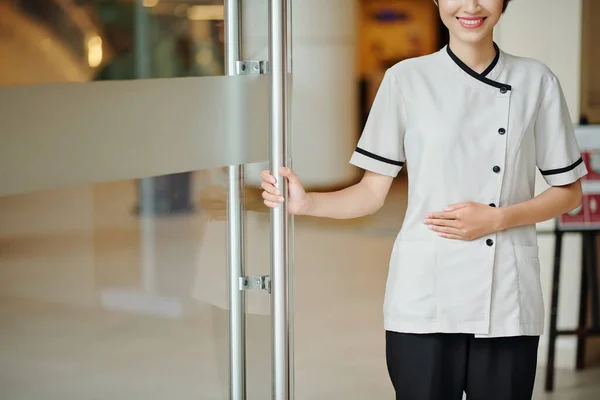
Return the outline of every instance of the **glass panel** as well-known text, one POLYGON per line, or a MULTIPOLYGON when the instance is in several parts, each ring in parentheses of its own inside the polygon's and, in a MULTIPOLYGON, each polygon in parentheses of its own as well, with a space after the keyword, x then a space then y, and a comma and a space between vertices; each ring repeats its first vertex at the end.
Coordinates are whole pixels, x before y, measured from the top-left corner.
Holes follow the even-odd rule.
MULTIPOLYGON (((83 399, 93 394, 94 399, 228 399, 227 285, 226 242, 227 221, 225 216, 226 176, 223 168, 190 172, 190 193, 174 192, 187 198, 193 207, 187 211, 140 216, 136 211, 136 182, 131 180, 111 182, 81 187, 0 197, 0 354, 0 384, 4 399, 83 399)), ((250 399, 266 399, 270 388, 269 295, 265 292, 253 292, 248 295, 248 371, 250 399)), ((260 275, 268 271, 269 226, 268 213, 250 188, 247 198, 248 210, 249 270, 260 275)))
MULTIPOLYGON (((2 129, 0 136, 0 239, 0 383, 4 399, 134 399, 227 399, 229 394, 226 218, 225 214, 227 178, 223 165, 264 161, 268 153, 268 77, 210 77, 223 74, 222 1, 144 0, 144 7, 136 9, 133 0, 34 1, 0 0, 0 21, 12 30, 8 40, 0 41, 0 57, 13 62, 0 64, 0 87, 0 102, 2 129), (66 85, 62 82, 115 81, 89 85, 66 85), (130 81, 140 78, 175 78, 183 79, 130 81)), ((267 292, 255 291, 247 293, 248 398, 268 399, 270 387, 270 343, 269 298, 267 292)), ((265 163, 246 165, 248 209, 247 273, 266 276, 269 272, 269 216, 261 201, 257 177, 265 163)))
POLYGON ((94 1, 76 2, 51 0, 47 1, 1 1, 3 24, 7 15, 20 23, 12 26, 13 34, 0 44, 0 57, 11 61, 0 66, 0 84, 13 86, 0 89, 0 118, 3 128, 0 134, 0 194, 7 194, 166 174, 233 164, 256 162, 268 158, 268 77, 207 77, 223 72, 222 2, 209 5, 205 2, 144 0, 142 7, 131 1, 94 1), (23 84, 91 80, 120 80, 96 85, 14 86, 23 84), (98 46, 88 45, 83 59, 79 47, 72 44, 94 35, 98 46), (131 81, 138 77, 187 77, 183 79, 131 81), (101 57, 97 66, 92 69, 91 57, 101 57), (22 171, 18 179, 10 171, 22 171), (78 173, 65 174, 65 170, 78 173))
POLYGON ((0 88, 0 194, 17 193, 21 191, 47 189, 87 183, 128 179, 264 160, 268 157, 268 80, 266 76, 255 78, 239 77, 218 77, 148 80, 79 85, 67 84, 0 88), (161 99, 169 99, 168 104, 161 104, 161 99), (20 171, 18 177, 11 171, 20 171))
MULTIPOLYGON (((246 365, 248 400, 262 400, 271 398, 271 356, 272 352, 270 311, 271 298, 269 292, 262 290, 251 290, 246 293, 247 312, 246 317, 246 365)), ((262 190, 253 183, 255 176, 254 172, 263 169, 268 169, 268 162, 247 165, 245 169, 245 191, 246 217, 244 222, 245 230, 245 259, 246 275, 253 276, 261 276, 270 275, 271 257, 270 213, 262 201, 262 190)))
POLYGON ((147 54, 142 54, 142 58, 149 61, 149 72, 146 77, 156 78, 163 77, 204 76, 222 75, 224 70, 223 25, 223 0, 138 0, 143 7, 136 8, 136 0, 0 0, 3 19, 3 29, 12 34, 4 36, 1 51, 12 54, 10 66, 3 65, 2 76, 7 84, 63 82, 68 81, 83 82, 93 80, 118 80, 139 78, 135 64, 140 61, 136 45, 145 42, 147 54), (136 23, 143 21, 144 37, 136 37, 136 23))
MULTIPOLYGON (((263 400, 271 398, 272 380, 272 365, 271 298, 268 292, 253 290, 246 293, 247 312, 246 317, 246 363, 247 391, 249 400, 263 400)), ((244 168, 246 216, 245 223, 246 259, 245 266, 247 275, 256 276, 270 275, 271 255, 270 212, 263 204, 260 183, 260 172, 269 168, 269 162, 247 164, 244 168)), ((242 58, 246 60, 268 60, 268 0, 243 0, 242 5, 242 35, 243 39, 242 58)))

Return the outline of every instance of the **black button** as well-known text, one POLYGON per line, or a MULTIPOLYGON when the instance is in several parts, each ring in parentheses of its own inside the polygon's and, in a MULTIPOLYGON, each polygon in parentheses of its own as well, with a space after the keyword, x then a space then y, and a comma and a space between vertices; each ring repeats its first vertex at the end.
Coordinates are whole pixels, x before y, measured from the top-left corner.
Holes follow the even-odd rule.
POLYGON ((501 89, 500 87, 500 91, 502 94, 506 94, 508 90, 507 89, 506 87, 502 87, 501 89))
POLYGON ((494 243, 492 239, 488 239, 487 238, 486 243, 488 246, 492 246, 494 243))
POLYGON ((498 131, 498 132, 500 135, 504 135, 506 132, 507 131, 503 128, 500 128, 498 131))
POLYGON ((495 166, 494 165, 493 170, 495 173, 499 173, 501 169, 500 168, 499 166, 495 166))
POLYGON ((494 203, 490 203, 489 206, 492 207, 496 207, 496 204, 494 203))

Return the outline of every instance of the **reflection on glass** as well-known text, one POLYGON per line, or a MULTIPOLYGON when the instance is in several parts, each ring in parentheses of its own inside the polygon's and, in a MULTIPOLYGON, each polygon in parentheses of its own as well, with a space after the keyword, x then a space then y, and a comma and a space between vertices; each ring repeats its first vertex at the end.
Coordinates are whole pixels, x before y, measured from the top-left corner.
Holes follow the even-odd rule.
MULTIPOLYGON (((0 386, 3 399, 203 399, 228 399, 228 380, 226 232, 226 180, 222 168, 151 178, 149 189, 141 192, 136 181, 111 182, 90 186, 0 197, 0 386)), ((1 85, 98 80, 126 80, 139 78, 136 26, 140 10, 133 1, 99 0, 95 1, 17 0, 8 2, 0 1, 0 18, 17 17, 11 44, 0 46, 0 57, 16 64, 9 69, 2 69, 1 85), (25 52, 21 43, 31 43, 25 52)), ((223 75, 223 42, 222 1, 200 5, 196 2, 145 0, 141 11, 147 22, 143 39, 148 46, 142 57, 148 60, 147 78, 223 75)), ((268 294, 249 295, 249 310, 256 315, 248 319, 249 361, 250 399, 265 399, 262 393, 270 388, 268 294)), ((260 274, 268 273, 268 214, 260 210, 260 231, 254 232, 260 254, 253 249, 260 274)), ((260 197, 250 196, 255 207, 261 206, 260 197)))
MULTIPOLYGON (((165 216, 139 216, 131 211, 136 199, 135 183, 131 181, 112 182, 83 187, 0 197, 0 354, 0 384, 3 399, 117 399, 228 399, 228 322, 226 251, 226 168, 192 172, 191 192, 195 212, 165 216), (143 247, 144 234, 152 234, 152 248, 143 247)), ((270 398, 269 296, 267 292, 248 294, 248 358, 249 400, 270 398)), ((268 274, 269 250, 269 215, 260 198, 260 191, 248 187, 246 206, 249 216, 249 273, 268 274)))
POLYGON ((144 38, 149 44, 147 57, 150 61, 150 78, 222 75, 224 59, 223 42, 223 0, 218 0, 199 3, 195 1, 121 0, 1 0, 0 8, 3 24, 14 33, 4 38, 10 45, 0 46, 0 54, 3 60, 12 60, 15 66, 26 67, 28 75, 48 75, 45 79, 20 77, 16 74, 11 78, 8 71, 3 71, 2 84, 11 84, 119 79, 136 79, 135 58, 136 42, 135 25, 141 14, 148 20, 147 33, 144 38), (18 50, 22 51, 26 43, 27 49, 24 54, 15 54, 18 50), (136 8, 136 1, 140 1, 141 11, 136 8))
MULTIPOLYGON (((168 78, 173 77, 222 75, 224 67, 224 48, 222 30, 222 13, 219 20, 214 15, 194 13, 194 10, 209 10, 213 7, 221 8, 224 6, 190 6, 185 2, 169 2, 165 4, 152 0, 145 0, 142 7, 136 7, 136 2, 110 1, 95 2, 94 6, 102 23, 107 40, 115 51, 115 57, 106 63, 99 71, 95 80, 124 80, 140 78, 168 78), (181 6, 187 6, 187 14, 181 14, 181 6)), ((156 177, 142 181, 139 186, 140 210, 150 207, 147 211, 162 214, 176 212, 189 212, 191 208, 189 193, 191 177, 187 172, 181 174, 156 177)))
POLYGON ((19 11, 35 20, 39 24, 49 27, 53 34, 61 40, 73 53, 77 58, 85 58, 86 54, 85 42, 86 30, 90 30, 94 29, 91 25, 89 20, 82 20, 82 15, 69 6, 69 2, 49 0, 17 0, 12 3, 19 11), (85 26, 87 22, 88 26, 85 26))
MULTIPOLYGON (((148 78, 221 75, 223 71, 223 39, 222 2, 173 1, 146 2, 127 0, 31 0, 0 1, 0 17, 4 23, 11 23, 12 35, 7 35, 9 42, 0 42, 0 58, 9 61, 0 66, 0 85, 13 85, 71 81, 108 80, 125 80, 143 77, 148 78), (137 26, 141 20, 146 21, 139 36, 137 26), (73 43, 84 46, 84 51, 80 51, 73 43)), ((191 175, 184 172, 176 175, 165 175, 145 180, 137 206, 138 210, 164 215, 191 212, 193 208, 190 196, 191 175)), ((96 117, 107 119, 102 114, 103 107, 93 108, 89 102, 77 102, 75 105, 88 104, 87 110, 78 113, 50 95, 52 103, 63 111, 55 121, 76 121, 93 112, 96 117)), ((164 139, 181 126, 176 123, 158 124, 152 125, 164 127, 164 139)), ((150 97, 157 110, 169 108, 169 99, 150 97)), ((203 110, 199 109, 198 116, 186 111, 204 126, 208 126, 200 117, 203 110)), ((89 134, 95 124, 89 123, 80 130, 89 134)), ((186 100, 188 107, 200 108, 191 95, 192 101, 186 100)), ((118 123, 118 128, 125 131, 129 129, 127 121, 118 123)), ((101 130, 96 129, 94 137, 103 140, 101 130)), ((84 86, 92 91, 100 93, 98 86, 84 86)), ((23 115, 29 115, 28 107, 19 107, 23 115)), ((266 119, 267 113, 255 113, 263 117, 251 120, 266 119)), ((219 106, 218 114, 226 113, 225 107, 219 106)), ((204 98, 208 98, 206 90, 200 90, 204 98)), ((19 121, 17 129, 26 130, 19 121)), ((42 105, 35 110, 48 110, 42 105)), ((182 110, 181 102, 175 109, 182 110)), ((178 80, 179 85, 188 81, 178 80)), ((231 93, 223 89, 222 93, 231 93)))
POLYGON ((101 65, 103 58, 102 38, 98 35, 94 35, 87 40, 88 52, 88 63, 90 67, 95 68, 101 65))
POLYGON ((136 38, 135 24, 141 19, 146 20, 144 40, 148 42, 147 54, 142 56, 149 60, 149 78, 223 75, 223 61, 222 12, 219 17, 218 10, 223 8, 222 4, 213 6, 203 6, 191 5, 184 1, 158 2, 154 0, 145 0, 142 7, 137 7, 134 2, 109 0, 93 2, 94 8, 102 25, 106 40, 115 51, 115 55, 97 75, 96 80, 117 79, 136 79, 136 38), (205 57, 208 52, 212 57, 205 57))

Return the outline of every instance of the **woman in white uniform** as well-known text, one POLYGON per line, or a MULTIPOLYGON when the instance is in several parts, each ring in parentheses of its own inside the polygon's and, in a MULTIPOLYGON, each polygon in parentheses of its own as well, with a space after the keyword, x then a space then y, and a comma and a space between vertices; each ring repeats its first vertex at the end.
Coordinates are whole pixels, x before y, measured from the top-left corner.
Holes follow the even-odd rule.
MULTIPOLYGON (((586 173, 559 81, 547 67, 538 61, 509 55, 498 48, 493 41, 493 29, 511 0, 439 0, 440 16, 450 32, 450 44, 437 53, 400 62, 386 72, 364 130, 350 162, 366 171, 360 183, 340 191, 328 193, 305 193, 298 177, 288 168, 279 172, 289 181, 288 209, 290 213, 333 218, 354 218, 374 213, 382 206, 393 180, 405 163, 408 167, 408 209, 392 252, 384 305, 388 368, 398 399, 461 399, 464 391, 473 400, 510 400, 531 399, 534 384, 539 336, 543 332, 544 318, 535 223, 554 218, 579 206, 582 197, 580 180, 586 173), (551 187, 536 197, 534 193, 536 167, 551 187)), ((265 205, 276 208, 284 199, 276 189, 273 175, 262 172, 265 205)))

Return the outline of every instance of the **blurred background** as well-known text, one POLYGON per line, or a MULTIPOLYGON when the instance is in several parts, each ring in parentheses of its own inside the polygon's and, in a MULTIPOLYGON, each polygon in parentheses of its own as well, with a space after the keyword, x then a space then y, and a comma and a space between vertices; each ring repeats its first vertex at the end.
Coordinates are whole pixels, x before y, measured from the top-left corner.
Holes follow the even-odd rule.
MULTIPOLYGON (((150 177, 150 186, 131 180, 0 196, 0 400, 140 399, 228 399, 226 203, 227 175, 223 167, 150 177)), ((0 0, 0 83, 2 87, 142 79, 206 77, 224 75, 223 0, 95 0, 0 0)), ((295 168, 309 190, 332 190, 359 180, 361 172, 347 164, 386 68, 402 60, 435 52, 448 43, 448 35, 431 0, 297 0, 293 2, 293 148, 295 168)), ((297 399, 340 399, 393 398, 386 370, 381 308, 390 251, 404 214, 406 199, 406 175, 400 174, 384 208, 375 215, 351 221, 296 220, 295 247, 295 390, 297 399)), ((505 52, 536 58, 546 63, 560 79, 576 125, 600 125, 600 26, 600 0, 514 0, 496 31, 496 41, 505 52)), ((557 342, 557 383, 553 394, 543 393, 543 376, 547 342, 545 335, 540 346, 540 366, 535 399, 600 399, 600 340, 590 338, 585 349, 585 369, 576 369, 576 338, 566 337, 557 342)), ((270 399, 270 326, 268 293, 248 292, 248 399, 270 399)), ((246 165, 247 263, 248 274, 268 274, 270 262, 269 213, 262 205, 257 181, 265 162, 246 165)), ((558 326, 565 329, 577 326, 581 275, 581 238, 576 233, 565 235, 558 326)), ((268 1, 246 0, 243 7, 244 60, 265 60, 268 56, 268 1)), ((540 235, 540 253, 545 299, 549 305, 554 242, 551 235, 540 235)), ((153 99, 156 108, 170 108, 170 98, 153 99)), ((160 133, 177 139, 175 125, 160 133)), ((552 222, 540 224, 540 232, 552 230, 552 222)), ((539 191, 546 189, 538 178, 539 191)))

